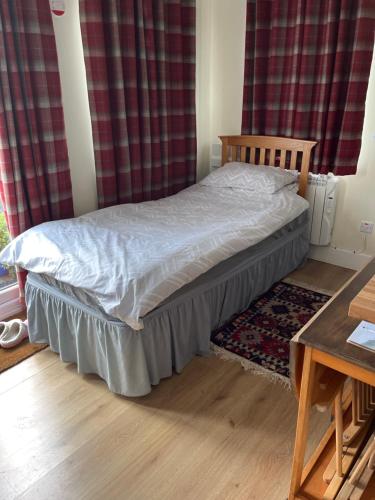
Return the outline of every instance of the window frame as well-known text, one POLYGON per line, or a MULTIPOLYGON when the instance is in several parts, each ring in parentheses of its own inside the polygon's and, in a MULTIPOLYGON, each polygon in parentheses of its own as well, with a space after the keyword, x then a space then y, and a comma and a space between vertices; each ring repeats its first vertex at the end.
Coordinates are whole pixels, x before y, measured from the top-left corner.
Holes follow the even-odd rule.
POLYGON ((24 310, 25 306, 21 302, 19 296, 19 288, 17 283, 7 287, 0 291, 0 322, 7 318, 11 316, 15 315, 24 310))

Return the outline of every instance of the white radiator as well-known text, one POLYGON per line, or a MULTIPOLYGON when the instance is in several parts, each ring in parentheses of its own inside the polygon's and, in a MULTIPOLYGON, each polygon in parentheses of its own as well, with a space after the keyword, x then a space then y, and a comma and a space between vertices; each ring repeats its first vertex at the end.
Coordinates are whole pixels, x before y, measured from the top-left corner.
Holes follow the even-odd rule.
POLYGON ((306 197, 310 204, 310 243, 314 245, 324 246, 330 244, 333 228, 335 215, 338 190, 338 185, 339 179, 331 173, 327 175, 315 174, 309 174, 307 193, 306 197))

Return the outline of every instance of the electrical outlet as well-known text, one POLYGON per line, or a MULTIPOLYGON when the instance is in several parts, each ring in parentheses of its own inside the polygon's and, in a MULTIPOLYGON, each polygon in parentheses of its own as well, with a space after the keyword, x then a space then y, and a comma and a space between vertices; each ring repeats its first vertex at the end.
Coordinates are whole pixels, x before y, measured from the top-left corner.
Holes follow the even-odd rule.
POLYGON ((361 233, 372 234, 374 227, 374 222, 370 221, 361 221, 360 226, 360 231, 361 233))

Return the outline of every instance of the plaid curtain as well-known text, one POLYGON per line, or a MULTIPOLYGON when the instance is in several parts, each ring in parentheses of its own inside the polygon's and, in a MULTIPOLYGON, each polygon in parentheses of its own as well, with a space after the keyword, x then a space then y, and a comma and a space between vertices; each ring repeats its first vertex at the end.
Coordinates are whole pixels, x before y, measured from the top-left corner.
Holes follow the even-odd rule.
POLYGON ((170 195, 195 182, 196 162, 195 92, 195 2, 191 0, 80 0, 80 16, 87 75, 95 153, 99 206, 102 207, 125 202, 136 202, 170 195))
POLYGON ((31 226, 50 220, 73 216, 73 210, 70 175, 64 125, 57 57, 54 34, 49 4, 48 0, 1 0, 0 5, 0 195, 7 217, 11 236, 14 237, 31 226))
POLYGON ((242 124, 242 133, 290 136, 302 139, 312 139, 320 142, 314 152, 313 164, 315 172, 326 173, 331 171, 338 175, 355 174, 360 150, 366 94, 374 44, 375 0, 301 0, 295 1, 271 0, 247 0, 246 52, 242 124))
POLYGON ((50 220, 73 216, 72 193, 64 126, 56 48, 50 9, 49 0, 0 0, 0 197, 6 216, 11 237, 14 237, 34 225, 50 220))

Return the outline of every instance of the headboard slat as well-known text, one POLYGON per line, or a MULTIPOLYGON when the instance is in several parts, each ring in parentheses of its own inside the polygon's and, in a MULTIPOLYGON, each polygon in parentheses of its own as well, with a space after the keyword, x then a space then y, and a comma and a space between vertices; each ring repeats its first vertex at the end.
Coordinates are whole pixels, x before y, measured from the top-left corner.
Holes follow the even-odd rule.
POLYGON ((265 148, 261 148, 260 151, 260 156, 259 163, 262 165, 266 164, 265 163, 265 155, 266 151, 265 148))
POLYGON ((285 168, 286 160, 286 151, 284 148, 282 151, 281 149, 280 163, 280 167, 284 169, 285 168))
POLYGON ((292 151, 291 153, 291 157, 290 168, 291 170, 295 170, 296 169, 297 157, 297 151, 292 151))
POLYGON ((269 164, 270 166, 274 166, 275 164, 275 157, 276 151, 275 149, 271 149, 270 152, 270 157, 269 164))
POLYGON ((246 162, 246 147, 244 146, 240 148, 240 158, 241 162, 246 162))
POLYGON ((238 157, 238 147, 240 150, 240 158, 242 162, 246 161, 247 149, 250 149, 250 163, 256 163, 257 154, 255 150, 260 150, 258 163, 264 164, 266 159, 266 150, 270 150, 269 161, 269 166, 275 166, 277 157, 276 150, 280 150, 280 166, 285 169, 287 157, 290 162, 289 168, 296 169, 298 164, 298 153, 302 153, 301 170, 299 181, 299 194, 304 197, 306 192, 311 153, 317 142, 313 141, 279 137, 267 136, 258 136, 244 135, 242 136, 221 136, 222 146, 222 165, 228 162, 232 157, 232 161, 236 161, 238 157))

